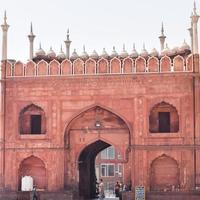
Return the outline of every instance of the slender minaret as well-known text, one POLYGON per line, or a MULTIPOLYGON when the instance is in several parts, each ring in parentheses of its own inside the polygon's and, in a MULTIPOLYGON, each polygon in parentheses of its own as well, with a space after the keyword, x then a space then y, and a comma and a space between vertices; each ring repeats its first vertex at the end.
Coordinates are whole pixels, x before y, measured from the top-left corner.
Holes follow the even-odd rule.
POLYGON ((198 54, 199 50, 198 52, 198 29, 197 27, 199 16, 196 12, 196 4, 194 1, 194 6, 193 11, 191 16, 192 32, 192 53, 194 54, 198 54))
POLYGON ((7 23, 6 11, 5 10, 4 17, 4 22, 1 26, 3 31, 2 50, 2 63, 0 69, 0 92, 0 190, 1 192, 4 188, 5 184, 5 72, 7 60, 7 33, 9 26, 7 23))
POLYGON ((69 28, 67 31, 67 39, 64 41, 66 45, 66 58, 69 59, 70 55, 70 46, 71 42, 69 38, 69 28))
MULTIPOLYGON (((191 42, 190 40, 191 44, 191 51, 193 51, 193 39, 192 26, 193 28, 192 19, 191 21, 191 27, 187 29, 189 32, 190 38, 191 42)), ((191 15, 192 17, 192 14, 191 15)))
POLYGON ((6 10, 4 13, 4 23, 1 25, 3 33, 2 44, 2 60, 7 60, 7 34, 9 26, 7 23, 7 21, 6 10))
POLYGON ((33 33, 32 23, 31 21, 30 34, 28 36, 30 44, 29 47, 29 59, 32 60, 33 59, 34 51, 34 41, 35 35, 33 33))
POLYGON ((161 36, 159 36, 161 48, 161 51, 164 49, 166 36, 164 34, 164 27, 162 22, 161 32, 161 36))

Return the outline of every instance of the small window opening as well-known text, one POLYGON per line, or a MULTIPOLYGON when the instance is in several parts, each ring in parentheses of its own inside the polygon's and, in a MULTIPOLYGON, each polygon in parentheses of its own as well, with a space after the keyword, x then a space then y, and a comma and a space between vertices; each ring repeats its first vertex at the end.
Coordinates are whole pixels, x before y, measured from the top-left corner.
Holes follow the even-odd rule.
POLYGON ((159 112, 159 132, 161 133, 170 132, 170 112, 159 112))
POLYGON ((31 134, 41 134, 41 115, 31 115, 31 134))

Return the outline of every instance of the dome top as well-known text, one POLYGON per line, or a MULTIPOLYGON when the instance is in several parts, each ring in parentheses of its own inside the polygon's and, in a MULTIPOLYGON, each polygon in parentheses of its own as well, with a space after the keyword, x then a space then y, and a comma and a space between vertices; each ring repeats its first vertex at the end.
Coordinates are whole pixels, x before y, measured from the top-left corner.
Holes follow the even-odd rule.
POLYGON ((138 53, 135 48, 135 44, 133 44, 133 48, 131 53, 130 56, 130 57, 134 58, 138 57, 139 54, 138 53))
POLYGON ((56 54, 53 50, 51 46, 50 49, 47 53, 47 56, 51 58, 52 58, 56 57, 56 54))
POLYGON ((170 49, 168 53, 169 56, 173 56, 179 53, 180 53, 180 51, 178 47, 173 47, 175 48, 170 49))
POLYGON ((85 50, 85 44, 83 47, 83 51, 80 57, 85 60, 88 59, 89 56, 88 55, 86 51, 85 50))
POLYGON ((121 53, 120 52, 120 57, 123 58, 128 57, 128 54, 126 50, 125 49, 125 45, 123 45, 123 49, 121 53))
POLYGON ((162 56, 167 55, 169 55, 170 51, 169 46, 168 48, 168 44, 166 44, 166 47, 162 50, 161 54, 162 56))
POLYGON ((59 59, 65 59, 66 57, 66 56, 62 49, 62 44, 60 50, 60 51, 57 56, 59 59))
POLYGON ((184 41, 183 43, 179 49, 181 51, 190 50, 190 46, 187 44, 185 40, 184 41))
POLYGON ((144 57, 148 57, 148 53, 146 49, 145 48, 145 43, 143 46, 142 52, 141 50, 140 56, 144 57))
POLYGON ((40 42, 39 48, 36 52, 36 54, 35 52, 36 56, 45 56, 46 54, 44 50, 42 49, 41 44, 40 42))
POLYGON ((115 49, 115 46, 113 46, 113 49, 111 53, 110 57, 113 58, 118 56, 118 54, 115 49))
POLYGON ((79 58, 79 56, 76 51, 76 50, 75 48, 70 58, 74 60, 78 58, 79 58))
POLYGON ((158 52, 154 47, 150 53, 151 56, 154 56, 156 57, 160 54, 158 52))
POLYGON ((99 56, 98 55, 96 51, 95 50, 90 54, 90 58, 94 59, 98 59, 99 56))
POLYGON ((103 50, 100 56, 100 57, 107 58, 109 57, 108 53, 106 51, 104 47, 103 50))

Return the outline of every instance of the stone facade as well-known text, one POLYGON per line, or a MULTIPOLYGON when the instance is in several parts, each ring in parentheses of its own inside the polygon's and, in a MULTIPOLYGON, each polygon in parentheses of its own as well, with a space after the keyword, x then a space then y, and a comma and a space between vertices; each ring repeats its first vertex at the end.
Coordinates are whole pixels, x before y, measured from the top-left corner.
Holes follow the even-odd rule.
POLYGON ((124 170, 124 184, 131 186, 132 192, 123 193, 124 198, 129 200, 133 198, 135 186, 144 185, 149 199, 172 199, 187 199, 187 195, 193 194, 193 200, 199 195, 200 181, 200 80, 197 25, 199 17, 196 12, 195 3, 191 19, 191 48, 184 42, 182 46, 171 50, 167 47, 163 50, 166 37, 162 26, 160 40, 162 52, 159 54, 155 49, 149 54, 144 47, 140 56, 134 48, 131 54, 126 53, 124 45, 122 53, 118 55, 114 47, 111 55, 107 55, 105 48, 100 56, 94 51, 89 57, 85 50, 80 57, 75 51, 70 57, 70 45, 69 32, 67 33, 66 48, 66 56, 62 50, 57 56, 51 48, 47 55, 41 47, 36 53, 36 57, 33 57, 33 42, 35 37, 32 28, 29 36, 30 46, 30 60, 26 63, 7 59, 7 32, 9 27, 5 13, 2 27, 3 33, 0 89, 1 93, 0 104, 0 198, 12 200, 21 199, 29 199, 33 194, 29 192, 21 192, 21 181, 23 176, 31 176, 42 200, 47 198, 66 199, 88 199, 95 196, 96 188, 95 159, 99 152, 112 145, 120 155, 124 170))
MULTIPOLYGON (((124 61, 116 58, 114 64, 108 60, 103 61, 109 63, 107 72, 101 75, 95 60, 93 74, 87 74, 88 64, 91 60, 83 61, 79 59, 73 62, 72 69, 69 60, 64 60, 61 64, 56 61, 49 63, 41 61, 37 64, 31 61, 26 64, 18 63, 12 64, 6 61, 2 63, 3 77, 1 83, 3 95, 2 99, 4 115, 1 120, 5 141, 1 143, 1 166, 2 177, 1 186, 7 191, 20 191, 22 175, 31 175, 40 189, 51 192, 66 189, 72 189, 89 197, 92 192, 79 185, 79 181, 85 184, 92 184, 93 177, 91 171, 95 157, 103 149, 111 145, 121 152, 124 169, 124 177, 125 183, 132 183, 132 188, 137 185, 144 185, 147 191, 156 191, 173 190, 190 191, 200 184, 200 172, 199 161, 200 157, 199 144, 199 114, 200 110, 199 99, 200 92, 199 71, 199 56, 191 54, 185 57, 178 56, 173 59, 170 66, 167 62, 161 62, 165 59, 172 60, 167 56, 160 58, 149 58, 148 63, 154 59, 159 63, 154 72, 150 72, 151 66, 140 64, 141 71, 134 70, 136 60, 129 58, 124 61), (169 122, 172 127, 177 126, 167 132, 151 131, 150 127, 152 122, 151 115, 159 120, 155 113, 168 112, 171 117, 169 122), (41 115, 41 134, 32 134, 28 130, 31 115, 41 115), (130 73, 124 73, 124 64, 128 60, 132 63, 130 73), (72 73, 64 75, 61 70, 72 73), (169 65, 169 71, 160 71, 165 69, 169 65), (76 74, 76 65, 78 61, 77 69, 80 73, 76 74), (86 162, 85 166, 81 167, 81 162, 86 162), (96 126, 96 122, 100 123, 100 127, 96 126), (21 132, 24 125, 26 131, 21 132)), ((146 59, 140 57, 141 61, 146 63, 146 59)))

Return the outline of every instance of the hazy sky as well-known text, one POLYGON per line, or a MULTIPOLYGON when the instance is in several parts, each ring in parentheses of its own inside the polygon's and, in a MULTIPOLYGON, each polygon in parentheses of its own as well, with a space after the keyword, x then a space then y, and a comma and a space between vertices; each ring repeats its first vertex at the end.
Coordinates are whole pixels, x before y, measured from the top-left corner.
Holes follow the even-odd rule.
MULTIPOLYGON (((51 45, 54 51, 58 54, 61 43, 64 47, 64 41, 66 38, 66 34, 68 27, 70 30, 70 39, 72 40, 71 51, 76 48, 79 55, 82 51, 82 47, 85 43, 87 53, 91 53, 95 48, 99 54, 104 46, 109 54, 112 50, 112 46, 116 46, 117 52, 121 53, 124 42, 129 53, 132 48, 132 44, 136 43, 136 49, 140 52, 144 42, 148 51, 155 47, 160 50, 158 36, 160 35, 161 23, 163 21, 169 47, 180 46, 185 38, 190 45, 189 33, 187 29, 190 25, 190 17, 193 6, 193 0, 69 0, 17 0, 2 0, 0 4, 0 21, 3 22, 4 9, 7 11, 7 21, 10 26, 8 34, 8 57, 18 60, 27 60, 29 56, 29 44, 27 36, 30 30, 30 23, 32 20, 33 26, 33 30, 36 37, 34 42, 35 50, 37 50, 41 41, 43 50, 48 51, 51 45)), ((200 2, 197 0, 197 12, 200 13, 200 2)), ((2 32, 0 42, 2 45, 2 32)))

